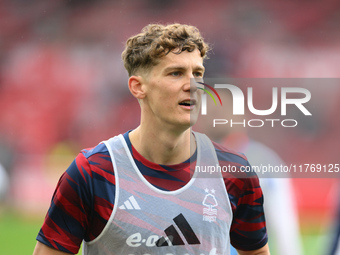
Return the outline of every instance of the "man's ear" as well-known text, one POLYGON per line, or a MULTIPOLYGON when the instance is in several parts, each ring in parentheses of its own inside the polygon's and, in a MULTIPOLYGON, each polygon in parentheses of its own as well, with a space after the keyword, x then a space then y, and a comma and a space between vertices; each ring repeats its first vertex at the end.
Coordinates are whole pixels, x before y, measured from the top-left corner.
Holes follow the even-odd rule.
POLYGON ((128 83, 129 89, 133 96, 138 99, 142 99, 145 97, 145 93, 143 84, 143 80, 141 76, 131 76, 128 81, 128 83))

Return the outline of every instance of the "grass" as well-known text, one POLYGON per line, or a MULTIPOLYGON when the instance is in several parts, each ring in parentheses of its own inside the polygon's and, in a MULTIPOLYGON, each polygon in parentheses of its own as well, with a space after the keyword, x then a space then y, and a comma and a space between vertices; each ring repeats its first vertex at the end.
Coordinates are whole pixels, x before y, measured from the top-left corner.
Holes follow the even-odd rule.
POLYGON ((35 239, 39 231, 42 221, 41 219, 28 219, 13 213, 6 212, 0 215, 0 226, 1 254, 12 255, 17 255, 32 254, 36 243, 35 239))

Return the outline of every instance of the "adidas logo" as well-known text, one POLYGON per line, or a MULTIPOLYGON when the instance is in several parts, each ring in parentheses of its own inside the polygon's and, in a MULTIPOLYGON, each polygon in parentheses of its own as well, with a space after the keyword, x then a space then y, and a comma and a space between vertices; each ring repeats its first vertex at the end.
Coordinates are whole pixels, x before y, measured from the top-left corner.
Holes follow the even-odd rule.
MULTIPOLYGON (((195 244, 200 244, 200 242, 193 230, 188 222, 182 214, 177 215, 173 220, 187 242, 192 245, 195 244)), ((185 245, 185 244, 179 233, 174 225, 172 225, 167 228, 164 231, 167 237, 162 237, 156 241, 156 246, 159 247, 175 245, 185 245)))
POLYGON ((120 209, 125 210, 141 210, 141 209, 139 205, 134 197, 135 196, 131 196, 128 198, 129 199, 125 201, 123 205, 119 206, 120 209))

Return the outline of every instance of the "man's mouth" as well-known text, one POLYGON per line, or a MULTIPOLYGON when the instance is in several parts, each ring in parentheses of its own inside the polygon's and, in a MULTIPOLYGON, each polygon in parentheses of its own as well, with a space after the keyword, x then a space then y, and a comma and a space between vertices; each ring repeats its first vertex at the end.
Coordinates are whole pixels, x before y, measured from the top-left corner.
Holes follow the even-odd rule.
POLYGON ((180 105, 188 107, 196 105, 196 100, 184 100, 179 103, 180 105))

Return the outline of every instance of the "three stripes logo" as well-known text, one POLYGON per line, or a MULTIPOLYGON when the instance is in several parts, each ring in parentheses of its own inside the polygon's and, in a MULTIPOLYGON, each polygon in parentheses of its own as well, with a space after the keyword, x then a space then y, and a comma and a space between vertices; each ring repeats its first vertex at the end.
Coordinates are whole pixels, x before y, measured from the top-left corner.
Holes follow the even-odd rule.
MULTIPOLYGON (((173 220, 175 224, 186 240, 188 244, 194 245, 195 244, 200 244, 200 242, 193 230, 188 222, 182 214, 177 215, 173 220)), ((156 246, 159 247, 175 245, 185 245, 185 244, 179 233, 174 225, 172 225, 167 228, 164 231, 167 237, 162 237, 157 241, 156 242, 156 246)))
POLYGON ((120 209, 125 210, 141 210, 141 209, 139 205, 134 197, 135 196, 131 196, 128 198, 129 199, 125 201, 123 205, 119 206, 120 209))
MULTIPOLYGON (((216 106, 217 104, 217 103, 212 93, 208 90, 206 88, 210 89, 217 97, 222 107, 222 102, 220 97, 216 90, 211 86, 205 83, 199 82, 196 83, 203 85, 201 88, 201 86, 197 86, 197 89, 200 89, 207 93, 213 100, 216 106)), ((202 106, 201 111, 202 115, 206 115, 207 113, 207 99, 206 94, 203 94, 202 97, 202 106)))

